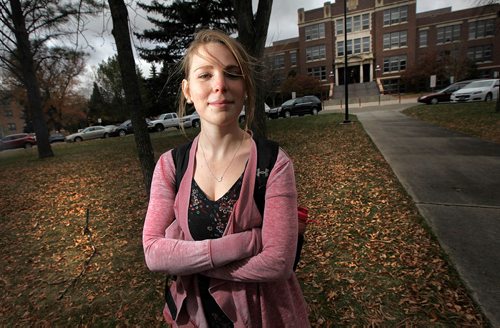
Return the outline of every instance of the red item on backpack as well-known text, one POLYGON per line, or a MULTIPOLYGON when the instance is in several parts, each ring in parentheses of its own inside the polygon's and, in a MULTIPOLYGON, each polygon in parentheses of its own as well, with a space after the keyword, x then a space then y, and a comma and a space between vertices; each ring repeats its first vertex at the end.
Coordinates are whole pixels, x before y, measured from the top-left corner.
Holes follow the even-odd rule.
POLYGON ((298 222, 299 226, 298 230, 300 235, 302 235, 305 233, 306 227, 309 222, 308 217, 308 209, 304 207, 300 206, 298 208, 298 222))

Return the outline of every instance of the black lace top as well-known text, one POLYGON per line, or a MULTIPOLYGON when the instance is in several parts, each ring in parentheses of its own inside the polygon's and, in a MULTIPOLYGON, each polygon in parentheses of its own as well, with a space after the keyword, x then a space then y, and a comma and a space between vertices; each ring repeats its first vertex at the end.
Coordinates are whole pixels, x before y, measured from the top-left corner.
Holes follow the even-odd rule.
MULTIPOLYGON (((213 239, 222 237, 235 204, 239 197, 240 192, 243 179, 243 174, 228 191, 222 197, 215 201, 210 200, 193 179, 192 183, 189 208, 188 211, 188 222, 190 233, 195 240, 213 239)), ((208 291, 210 279, 200 274, 197 277, 205 316, 210 327, 233 327, 233 323, 227 317, 217 304, 208 291)))

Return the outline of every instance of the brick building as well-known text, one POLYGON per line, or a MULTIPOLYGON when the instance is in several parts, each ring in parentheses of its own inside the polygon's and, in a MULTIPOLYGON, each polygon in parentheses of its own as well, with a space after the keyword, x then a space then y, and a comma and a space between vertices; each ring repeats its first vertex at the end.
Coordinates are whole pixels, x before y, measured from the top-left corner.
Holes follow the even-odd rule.
POLYGON ((25 125, 24 113, 23 108, 10 94, 10 93, 0 90, 0 137, 11 134, 19 133, 23 132, 25 125))
POLYGON ((500 5, 491 5, 457 11, 447 8, 426 12, 416 13, 416 0, 347 0, 347 43, 344 38, 344 2, 333 3, 325 2, 323 7, 311 10, 298 9, 298 27, 299 37, 275 42, 265 52, 270 69, 268 76, 272 78, 273 89, 279 91, 280 84, 291 74, 303 74, 318 78, 326 88, 344 84, 344 74, 347 74, 349 83, 377 83, 381 91, 389 92, 399 90, 401 76, 405 71, 423 64, 422 58, 429 58, 448 67, 447 76, 440 76, 437 84, 446 84, 454 80, 459 80, 464 58, 469 58, 475 63, 478 75, 482 77, 498 77, 500 70, 500 50, 494 51, 500 45, 500 32, 495 30, 500 27, 500 5), (344 68, 344 54, 347 50, 348 57, 348 68, 344 68))

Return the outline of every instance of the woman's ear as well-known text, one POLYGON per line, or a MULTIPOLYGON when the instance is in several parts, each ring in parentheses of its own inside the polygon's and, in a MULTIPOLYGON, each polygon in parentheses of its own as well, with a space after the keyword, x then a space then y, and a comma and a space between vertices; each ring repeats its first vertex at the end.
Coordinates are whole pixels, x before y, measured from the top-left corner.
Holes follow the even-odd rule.
POLYGON ((185 79, 183 79, 182 82, 182 91, 184 96, 187 101, 190 101, 191 99, 190 93, 189 90, 189 85, 187 80, 185 79))

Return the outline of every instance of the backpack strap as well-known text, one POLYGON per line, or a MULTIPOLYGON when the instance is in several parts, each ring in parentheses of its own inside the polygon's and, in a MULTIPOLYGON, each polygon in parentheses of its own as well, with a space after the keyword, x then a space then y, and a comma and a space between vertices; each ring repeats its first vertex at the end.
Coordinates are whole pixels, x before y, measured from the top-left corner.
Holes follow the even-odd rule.
POLYGON ((172 154, 174 165, 176 169, 175 185, 175 189, 176 193, 177 193, 184 174, 187 168, 189 160, 189 153, 192 145, 192 141, 181 145, 177 147, 172 150, 172 154))
MULTIPOLYGON (((176 170, 175 181, 175 192, 177 193, 184 174, 187 168, 189 160, 189 153, 192 145, 192 141, 187 143, 186 143, 172 149, 172 156, 174 164, 176 170)), ((175 281, 177 276, 172 276, 166 275, 164 297, 172 318, 175 320, 177 313, 177 307, 170 291, 169 280, 171 279, 175 281)))
POLYGON ((257 159, 256 180, 254 190, 254 199, 261 215, 263 217, 265 205, 265 196, 267 180, 274 165, 277 159, 279 148, 278 143, 261 137, 253 137, 257 147, 257 159))

